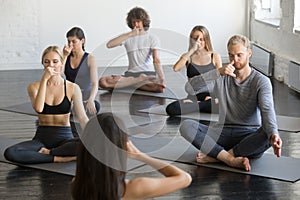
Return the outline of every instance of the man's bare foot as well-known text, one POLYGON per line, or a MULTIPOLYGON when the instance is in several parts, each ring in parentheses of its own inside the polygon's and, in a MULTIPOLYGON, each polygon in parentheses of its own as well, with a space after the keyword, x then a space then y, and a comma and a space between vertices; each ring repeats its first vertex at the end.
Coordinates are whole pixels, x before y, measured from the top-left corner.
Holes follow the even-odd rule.
MULTIPOLYGON (((250 171, 251 169, 250 163, 248 158, 244 157, 235 157, 233 156, 228 153, 228 155, 230 155, 230 159, 227 160, 229 161, 224 161, 227 165, 236 168, 241 168, 247 171, 250 171)), ((207 163, 220 162, 220 160, 213 158, 199 151, 196 157, 196 162, 201 163, 207 163)))
POLYGON ((64 162, 68 162, 75 161, 76 160, 76 156, 68 156, 64 157, 60 156, 54 156, 54 162, 63 163, 64 162))
POLYGON ((250 171, 251 169, 250 163, 248 158, 246 157, 233 157, 232 160, 231 158, 227 164, 232 167, 245 169, 246 171, 250 171))
POLYGON ((46 148, 42 147, 38 152, 40 153, 49 155, 50 154, 50 150, 46 148))
POLYGON ((201 153, 203 152, 198 152, 197 156, 196 157, 196 162, 201 163, 209 163, 216 162, 220 162, 220 161, 216 159, 206 155, 207 154, 201 153))

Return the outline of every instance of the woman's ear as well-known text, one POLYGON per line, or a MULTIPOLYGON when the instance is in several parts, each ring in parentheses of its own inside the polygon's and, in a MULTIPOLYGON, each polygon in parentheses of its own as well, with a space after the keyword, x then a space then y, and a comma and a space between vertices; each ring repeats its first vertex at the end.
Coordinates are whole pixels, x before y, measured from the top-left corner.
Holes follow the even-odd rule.
POLYGON ((84 46, 85 43, 85 38, 82 38, 81 41, 84 46))

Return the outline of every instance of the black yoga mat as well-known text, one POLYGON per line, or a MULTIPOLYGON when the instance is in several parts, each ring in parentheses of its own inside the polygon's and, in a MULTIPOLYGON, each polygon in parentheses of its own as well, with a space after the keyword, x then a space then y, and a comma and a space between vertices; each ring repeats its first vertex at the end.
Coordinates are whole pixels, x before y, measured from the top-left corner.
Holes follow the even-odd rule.
MULTIPOLYGON (((122 114, 117 114, 124 122, 126 128, 129 128, 137 126, 144 125, 160 121, 162 120, 162 118, 146 117, 135 115, 124 114, 120 113, 122 114)), ((5 107, 1 107, 0 110, 17 113, 29 115, 33 116, 37 116, 37 113, 34 111, 30 102, 26 102, 24 103, 18 104, 10 106, 5 107)), ((78 122, 78 120, 72 117, 71 117, 70 121, 74 122, 78 122)))
MULTIPOLYGON (((75 175, 76 167, 76 161, 64 163, 53 163, 33 164, 26 164, 14 163, 6 160, 3 155, 6 148, 19 142, 19 141, 2 137, 0 139, 0 162, 3 162, 13 164, 19 166, 32 168, 42 170, 68 175, 74 176, 75 175)), ((139 162, 135 160, 129 159, 127 165, 127 170, 129 171, 144 165, 144 163, 139 162)))
POLYGON ((281 156, 283 157, 278 158, 274 155, 270 153, 265 153, 261 158, 257 159, 251 159, 250 162, 252 170, 248 172, 243 170, 230 167, 222 163, 216 163, 202 164, 195 162, 195 157, 199 150, 197 149, 180 136, 177 136, 173 138, 169 138, 165 137, 155 136, 147 138, 140 137, 136 136, 130 138, 132 141, 141 151, 146 152, 150 155, 157 158, 184 163, 202 166, 244 174, 255 175, 268 178, 276 179, 284 181, 293 182, 297 182, 300 178, 300 172, 299 168, 300 164, 300 159, 296 158, 281 156))
MULTIPOLYGON (((149 96, 163 98, 171 99, 175 99, 176 100, 185 98, 187 96, 184 90, 180 89, 171 89, 167 87, 163 93, 158 93, 145 91, 132 89, 130 88, 126 88, 110 90, 108 91, 114 92, 130 94, 135 94, 149 96)), ((100 88, 99 88, 101 90, 105 90, 100 88)))

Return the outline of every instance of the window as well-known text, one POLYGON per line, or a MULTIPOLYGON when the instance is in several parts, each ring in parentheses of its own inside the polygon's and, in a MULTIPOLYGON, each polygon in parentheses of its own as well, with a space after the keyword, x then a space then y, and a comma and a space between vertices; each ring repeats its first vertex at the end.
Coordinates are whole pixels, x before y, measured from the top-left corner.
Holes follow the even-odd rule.
POLYGON ((262 22, 273 25, 273 26, 278 27, 280 26, 281 13, 280 0, 256 0, 254 1, 255 13, 255 19, 262 22))
POLYGON ((294 8, 294 32, 299 32, 300 34, 300 0, 295 0, 294 3, 295 3, 294 8))

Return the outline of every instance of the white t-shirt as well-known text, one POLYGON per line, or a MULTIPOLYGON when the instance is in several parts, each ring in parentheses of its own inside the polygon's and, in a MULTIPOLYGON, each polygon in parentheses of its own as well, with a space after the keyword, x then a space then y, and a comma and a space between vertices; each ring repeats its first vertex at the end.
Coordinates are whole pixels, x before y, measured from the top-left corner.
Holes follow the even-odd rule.
POLYGON ((155 71, 153 63, 152 50, 154 49, 158 49, 159 47, 159 40, 157 37, 146 32, 145 34, 132 37, 128 38, 124 43, 124 45, 126 49, 129 63, 128 67, 128 71, 131 72, 151 71, 155 71))

